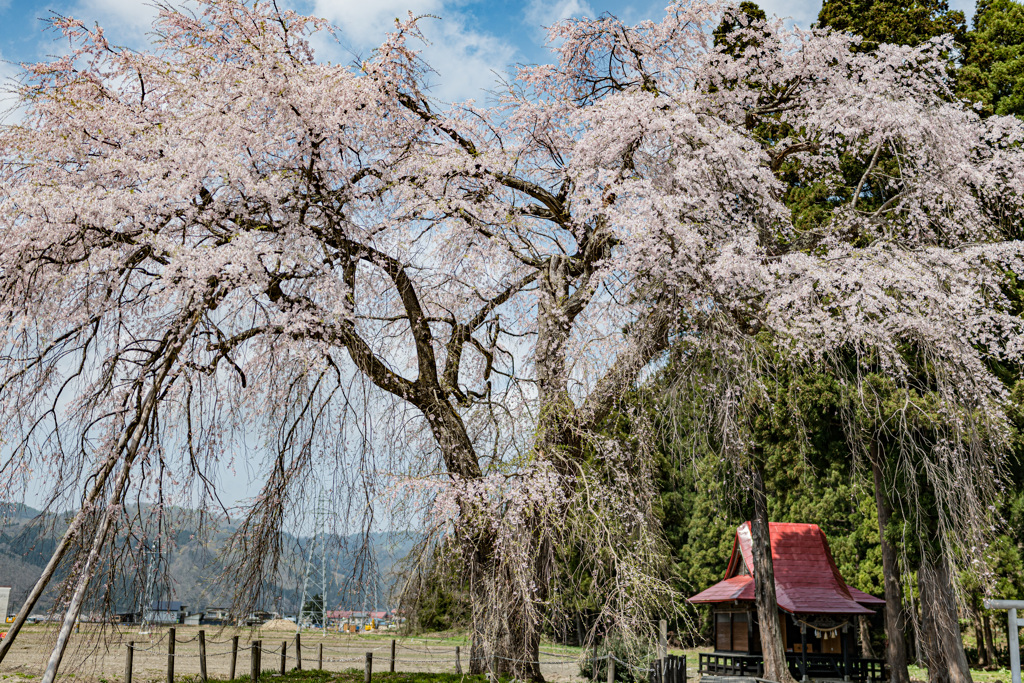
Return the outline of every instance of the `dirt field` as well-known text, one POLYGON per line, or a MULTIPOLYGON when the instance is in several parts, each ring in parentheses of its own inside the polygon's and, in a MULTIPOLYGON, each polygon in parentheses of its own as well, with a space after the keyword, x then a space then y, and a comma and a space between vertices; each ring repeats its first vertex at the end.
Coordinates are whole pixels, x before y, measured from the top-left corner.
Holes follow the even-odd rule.
MULTIPOLYGON (((168 657, 167 628, 155 629, 149 635, 141 635, 137 627, 115 631, 108 626, 104 631, 98 626, 83 624, 79 633, 73 636, 60 671, 60 678, 80 680, 90 683, 105 683, 124 680, 126 644, 135 641, 133 680, 142 683, 166 681, 168 657)), ((294 631, 204 627, 207 644, 207 671, 211 678, 227 679, 229 675, 232 636, 240 636, 235 676, 248 675, 250 668, 250 641, 262 639, 261 670, 279 670, 282 642, 287 642, 286 669, 295 668, 294 631)), ((323 645, 323 669, 333 671, 364 667, 365 653, 372 652, 374 671, 388 671, 390 656, 390 635, 328 633, 312 631, 302 633, 303 669, 316 668, 319 646, 323 645)), ((55 637, 55 626, 27 625, 10 654, 0 666, 0 683, 39 677, 43 671, 55 637)), ((409 639, 396 636, 396 671, 446 673, 455 673, 455 643, 449 640, 434 644, 421 638, 409 639)), ((176 629, 175 679, 196 680, 199 672, 198 628, 178 625, 176 629)), ((540 667, 546 679, 554 681, 570 681, 580 678, 574 650, 544 647, 540 667)), ((463 670, 468 671, 468 646, 462 645, 460 654, 463 670)))

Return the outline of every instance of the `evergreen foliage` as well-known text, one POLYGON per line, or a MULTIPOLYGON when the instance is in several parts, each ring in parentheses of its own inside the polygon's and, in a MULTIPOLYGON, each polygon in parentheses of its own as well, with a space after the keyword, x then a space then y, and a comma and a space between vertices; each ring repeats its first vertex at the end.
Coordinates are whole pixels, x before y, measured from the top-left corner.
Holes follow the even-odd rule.
POLYGON ((950 9, 948 3, 944 0, 826 0, 819 13, 817 25, 862 36, 864 40, 858 48, 863 51, 875 50, 880 43, 916 46, 934 37, 951 34, 958 45, 964 45, 966 34, 966 21, 963 12, 950 9))
POLYGON ((973 29, 968 33, 963 56, 963 66, 958 73, 958 95, 971 101, 982 103, 982 113, 988 114, 1024 116, 1024 5, 1014 0, 981 0, 977 6, 973 29))

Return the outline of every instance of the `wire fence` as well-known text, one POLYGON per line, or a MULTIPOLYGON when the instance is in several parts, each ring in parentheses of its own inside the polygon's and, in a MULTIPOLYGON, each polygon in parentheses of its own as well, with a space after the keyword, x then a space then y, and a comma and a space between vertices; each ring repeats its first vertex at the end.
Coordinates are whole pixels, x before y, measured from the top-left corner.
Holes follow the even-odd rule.
MULTIPOLYGON (((151 653, 159 651, 166 656, 166 683, 175 683, 175 664, 178 660, 199 661, 199 683, 208 682, 208 660, 228 658, 230 681, 245 673, 238 668, 248 659, 248 676, 251 683, 257 683, 260 677, 270 671, 282 675, 293 669, 317 669, 322 670, 358 668, 361 661, 365 674, 363 683, 371 683, 375 654, 384 651, 384 656, 377 658, 390 672, 405 671, 410 667, 425 667, 463 674, 463 661, 468 665, 472 664, 467 656, 464 661, 460 646, 443 645, 419 647, 403 644, 396 639, 369 649, 353 644, 340 645, 320 643, 303 645, 300 633, 279 641, 276 647, 262 639, 254 639, 244 646, 237 635, 228 640, 206 640, 204 629, 191 638, 178 638, 173 627, 167 633, 143 646, 133 640, 126 644, 124 683, 133 683, 135 653, 151 653), (198 651, 177 651, 177 645, 188 645, 198 641, 198 651), (207 650, 209 645, 231 645, 229 649, 207 650), (277 664, 272 668, 264 669, 264 655, 268 664, 277 664)), ((499 662, 515 662, 518 666, 575 667, 590 662, 595 683, 601 662, 607 683, 616 681, 616 667, 629 672, 632 680, 646 680, 650 683, 686 683, 686 657, 664 656, 648 666, 638 666, 621 660, 610 653, 600 656, 585 651, 575 654, 539 650, 537 660, 514 659, 495 655, 485 662, 477 661, 481 666, 467 668, 485 669, 492 680, 496 680, 495 672, 509 670, 499 662)))

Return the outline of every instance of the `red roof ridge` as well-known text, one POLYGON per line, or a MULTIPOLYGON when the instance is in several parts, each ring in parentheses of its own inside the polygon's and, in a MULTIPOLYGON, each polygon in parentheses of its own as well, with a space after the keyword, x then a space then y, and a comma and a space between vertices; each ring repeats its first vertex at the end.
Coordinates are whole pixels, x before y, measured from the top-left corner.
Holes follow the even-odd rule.
MULTIPOLYGON (((803 523, 772 523, 768 526, 774 567, 777 601, 780 608, 791 613, 804 613, 869 614, 874 612, 859 603, 841 575, 833 559, 827 539, 818 525, 803 523)), ((749 520, 739 526, 735 535, 733 549, 723 581, 689 599, 695 603, 710 603, 737 600, 753 600, 753 568, 751 529, 749 520)), ((872 600, 864 600, 872 604, 879 599, 863 594, 872 600)))

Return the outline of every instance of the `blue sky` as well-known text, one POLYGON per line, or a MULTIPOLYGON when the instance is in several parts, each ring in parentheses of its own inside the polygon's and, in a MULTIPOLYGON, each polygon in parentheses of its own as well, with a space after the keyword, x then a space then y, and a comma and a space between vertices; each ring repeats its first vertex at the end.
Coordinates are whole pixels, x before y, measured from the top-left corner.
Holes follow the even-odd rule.
MULTIPOLYGON (((667 0, 426 0, 279 0, 279 4, 328 18, 339 28, 340 43, 321 44, 318 54, 333 61, 349 61, 354 54, 366 54, 391 26, 394 18, 410 12, 439 16, 423 23, 432 44, 425 48, 425 56, 438 72, 434 94, 447 102, 481 96, 482 89, 494 84, 494 71, 502 72, 512 63, 548 61, 543 26, 570 16, 594 16, 607 11, 629 21, 660 18, 667 0)), ((154 10, 148 2, 137 0, 0 0, 0 59, 0 77, 16 73, 18 62, 37 61, 62 50, 40 20, 56 12, 103 25, 112 42, 142 48, 154 10)), ((761 0, 760 5, 770 14, 788 17, 804 27, 815 19, 822 0, 761 0)), ((974 12, 974 0, 951 0, 951 7, 964 10, 969 20, 974 12)))
MULTIPOLYGON (((446 101, 487 98, 485 89, 495 84, 495 72, 505 72, 510 64, 549 61, 543 26, 571 16, 596 16, 607 11, 629 22, 660 18, 668 0, 429 0, 278 0, 279 5, 328 18, 338 27, 338 42, 323 40, 317 46, 320 57, 337 62, 350 62, 355 55, 367 55, 393 25, 393 20, 410 10, 417 14, 438 16, 422 23, 431 44, 424 49, 426 59, 436 70, 434 96, 446 101)), ((19 71, 18 63, 40 61, 67 48, 52 31, 45 31, 43 19, 55 12, 102 25, 112 43, 145 48, 147 28, 156 12, 151 5, 139 0, 0 0, 0 79, 8 78, 19 71)), ((801 26, 808 26, 817 16, 822 0, 760 0, 760 4, 768 13, 790 18, 801 26)), ((241 465, 237 476, 221 472, 228 504, 252 493, 251 474, 241 465)), ((951 0, 951 6, 973 16, 974 0, 951 0)), ((28 491, 27 503, 40 504, 39 482, 28 491)), ((0 95, 0 110, 6 109, 0 95)))

